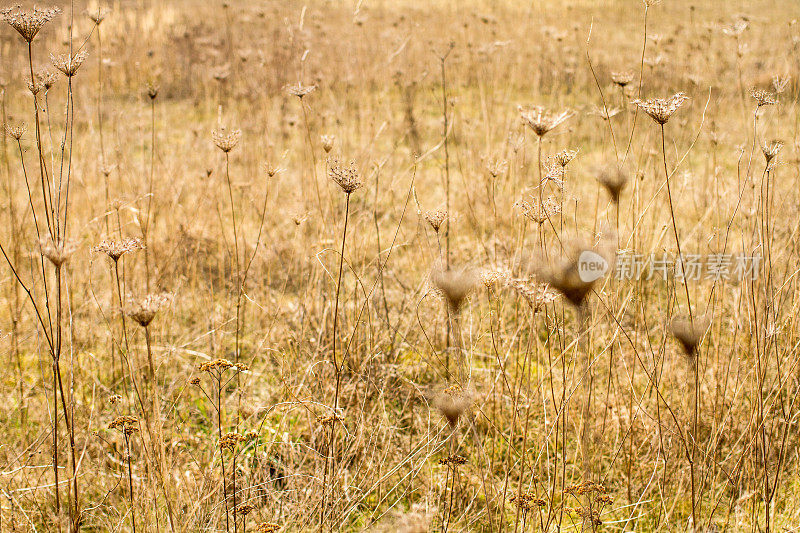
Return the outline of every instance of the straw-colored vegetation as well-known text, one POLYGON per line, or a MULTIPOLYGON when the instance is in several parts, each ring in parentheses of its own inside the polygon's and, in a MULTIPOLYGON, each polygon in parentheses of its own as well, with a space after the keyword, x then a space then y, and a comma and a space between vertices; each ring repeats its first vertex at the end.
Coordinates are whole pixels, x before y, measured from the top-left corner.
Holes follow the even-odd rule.
POLYGON ((2 138, 0 334, 0 531, 519 531, 789 531, 799 523, 800 279, 799 5, 793 1, 573 0, 558 2, 404 1, 118 1, 100 5, 77 0, 46 7, 7 7, 0 35, 2 138), (586 261, 610 267, 603 277, 585 277, 586 261), (755 270, 742 272, 742 257, 759 257, 755 270), (642 258, 642 277, 629 269, 635 257, 642 258))

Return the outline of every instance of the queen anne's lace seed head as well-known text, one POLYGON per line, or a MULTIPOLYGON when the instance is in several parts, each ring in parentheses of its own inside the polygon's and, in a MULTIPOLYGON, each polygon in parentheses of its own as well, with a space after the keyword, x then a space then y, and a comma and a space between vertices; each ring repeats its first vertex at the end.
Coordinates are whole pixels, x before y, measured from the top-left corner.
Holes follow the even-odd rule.
POLYGON ((763 106, 770 105, 774 105, 778 102, 775 94, 769 91, 761 89, 752 88, 750 92, 751 96, 757 101, 757 105, 759 108, 763 106))
POLYGON ((543 106, 532 106, 527 108, 520 107, 519 109, 523 122, 531 128, 537 136, 541 137, 571 117, 572 113, 569 111, 564 111, 558 114, 549 113, 543 106))
POLYGON ((625 71, 623 72, 612 72, 611 76, 613 83, 623 88, 630 84, 634 79, 635 75, 633 71, 625 71))
POLYGON ((43 26, 54 18, 54 17, 62 11, 57 7, 49 8, 41 8, 35 7, 31 10, 24 10, 19 7, 14 7, 0 11, 2 18, 20 34, 25 41, 31 43, 43 26))
POLYGON ((130 302, 126 314, 143 327, 148 327, 162 306, 171 301, 171 295, 167 294, 149 294, 140 299, 136 299, 130 298, 130 302))
POLYGON ((354 161, 346 164, 335 158, 329 159, 329 178, 335 183, 348 195, 358 189, 362 184, 361 177, 356 167, 354 161))
POLYGON ((87 57, 87 51, 83 50, 74 55, 68 54, 55 55, 51 54, 51 60, 54 66, 67 77, 73 77, 81 66, 87 57))
POLYGON ((14 125, 6 123, 4 127, 7 135, 19 141, 23 135, 26 129, 25 123, 21 123, 18 125, 14 125))
POLYGON ((224 127, 222 127, 212 132, 212 137, 213 141, 218 148, 227 154, 236 147, 240 140, 241 136, 241 130, 238 129, 228 130, 224 127))
POLYGON ((315 85, 304 85, 299 82, 297 84, 293 84, 284 86, 284 91, 291 95, 295 96, 301 99, 315 90, 316 90, 317 86, 315 85))

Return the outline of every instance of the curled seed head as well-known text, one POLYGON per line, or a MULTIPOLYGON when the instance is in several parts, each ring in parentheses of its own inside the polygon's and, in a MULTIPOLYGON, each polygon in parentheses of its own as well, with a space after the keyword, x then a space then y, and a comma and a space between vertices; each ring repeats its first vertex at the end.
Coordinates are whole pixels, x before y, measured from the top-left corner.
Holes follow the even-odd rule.
POLYGON ((87 51, 83 50, 75 54, 65 54, 55 55, 51 54, 51 60, 54 66, 66 76, 69 78, 73 77, 84 62, 88 55, 87 51))
POLYGON ((474 288, 476 284, 476 277, 473 271, 469 270, 435 270, 431 275, 431 280, 436 288, 444 297, 452 313, 459 313, 467 298, 474 288))
POLYGON ((224 127, 222 127, 212 132, 212 138, 215 145, 221 150, 226 153, 228 153, 236 147, 240 140, 241 136, 241 130, 238 129, 228 130, 224 127))

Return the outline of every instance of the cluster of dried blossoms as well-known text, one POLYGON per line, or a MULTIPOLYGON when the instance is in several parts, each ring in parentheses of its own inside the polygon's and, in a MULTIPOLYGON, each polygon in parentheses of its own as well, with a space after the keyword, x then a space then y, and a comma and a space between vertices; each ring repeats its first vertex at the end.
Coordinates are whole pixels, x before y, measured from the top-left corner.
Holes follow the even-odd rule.
POLYGON ((295 96, 301 99, 315 90, 316 90, 317 86, 315 85, 303 85, 300 81, 299 83, 284 86, 284 91, 291 95, 295 96))
POLYGON ((139 422, 137 417, 133 416, 119 416, 109 424, 108 429, 117 429, 126 435, 129 435, 139 431, 139 422))
POLYGON ((13 125, 9 123, 5 123, 4 127, 5 131, 8 136, 13 138, 18 141, 20 140, 26 130, 26 127, 24 123, 20 123, 19 125, 13 125))
POLYGON ((249 369, 245 363, 233 363, 228 360, 223 358, 220 358, 202 363, 199 367, 200 372, 210 372, 215 371, 222 372, 228 369, 233 369, 236 371, 243 372, 249 369))
POLYGON ((280 526, 277 524, 269 522, 264 522, 257 525, 255 529, 256 533, 275 533, 280 530, 280 526))
POLYGON ((539 497, 533 492, 524 491, 517 495, 512 496, 508 501, 514 502, 515 505, 524 511, 530 510, 535 507, 542 508, 547 505, 547 501, 544 499, 539 497))
POLYGON ((459 466, 463 465, 467 463, 467 459, 462 456, 453 454, 449 456, 439 459, 438 463, 441 465, 448 466, 455 468, 459 466))
POLYGON ((221 449, 226 449, 230 451, 234 450, 236 446, 240 443, 245 441, 247 439, 244 436, 234 432, 230 432, 223 435, 219 440, 218 444, 221 449))
POLYGON ((317 421, 320 425, 324 427, 333 426, 337 422, 344 422, 344 417, 337 413, 328 413, 328 414, 317 417, 317 421))

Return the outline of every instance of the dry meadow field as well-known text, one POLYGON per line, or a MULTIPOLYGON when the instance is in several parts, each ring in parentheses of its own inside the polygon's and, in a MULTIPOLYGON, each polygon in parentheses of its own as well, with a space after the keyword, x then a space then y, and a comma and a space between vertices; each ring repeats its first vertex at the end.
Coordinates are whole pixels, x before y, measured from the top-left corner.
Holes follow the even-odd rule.
POLYGON ((78 532, 488 531, 746 532, 797 531, 800 526, 800 76, 800 4, 792 0, 505 0, 207 0, 56 0, 54 5, 5 6, 0 31, 0 177, 0 531, 78 532))

